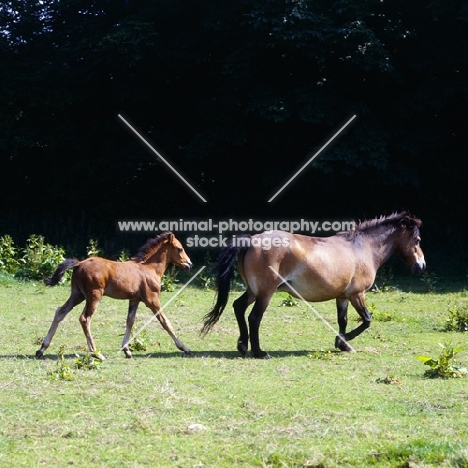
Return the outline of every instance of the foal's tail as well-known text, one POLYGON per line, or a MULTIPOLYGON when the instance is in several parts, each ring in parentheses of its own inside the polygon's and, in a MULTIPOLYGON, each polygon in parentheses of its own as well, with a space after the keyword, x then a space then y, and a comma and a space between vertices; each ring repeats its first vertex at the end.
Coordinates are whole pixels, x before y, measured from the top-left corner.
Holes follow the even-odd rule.
POLYGON ((218 321, 227 304, 228 300, 233 272, 234 263, 240 250, 245 247, 235 245, 232 239, 229 244, 221 251, 216 264, 217 271, 216 280, 217 298, 216 303, 212 311, 205 315, 203 319, 204 321, 201 331, 201 335, 206 335, 218 321))
POLYGON ((62 278, 66 271, 72 268, 77 266, 80 262, 76 259, 67 259, 59 264, 56 270, 51 277, 45 277, 43 281, 48 286, 53 286, 57 285, 62 278))

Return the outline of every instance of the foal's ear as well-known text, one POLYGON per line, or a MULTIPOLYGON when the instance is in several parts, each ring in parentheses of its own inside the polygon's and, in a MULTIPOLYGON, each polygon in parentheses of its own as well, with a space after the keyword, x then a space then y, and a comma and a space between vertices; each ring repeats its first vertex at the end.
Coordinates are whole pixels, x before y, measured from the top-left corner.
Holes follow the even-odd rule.
POLYGON ((169 243, 173 243, 175 237, 173 233, 172 232, 168 232, 167 240, 169 243))

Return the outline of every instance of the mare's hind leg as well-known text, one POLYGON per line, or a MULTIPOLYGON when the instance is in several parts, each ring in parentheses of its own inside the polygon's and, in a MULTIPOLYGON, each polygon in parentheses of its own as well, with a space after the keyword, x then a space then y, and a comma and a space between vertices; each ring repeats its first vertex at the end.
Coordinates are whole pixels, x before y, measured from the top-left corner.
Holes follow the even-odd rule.
POLYGON ((342 351, 353 351, 353 349, 346 341, 347 314, 348 308, 349 299, 336 299, 337 313, 338 322, 339 328, 339 336, 336 336, 335 341, 335 347, 340 349, 342 351))
POLYGON ((240 334, 238 341, 237 346, 238 351, 245 357, 248 349, 249 333, 247 324, 245 318, 245 313, 248 306, 254 302, 255 297, 252 291, 249 288, 244 294, 234 301, 233 306, 236 318, 238 323, 240 334))
POLYGON ((262 297, 257 297, 254 305, 250 314, 248 318, 249 323, 250 337, 251 349, 252 353, 255 358, 261 358, 268 359, 272 357, 266 352, 261 350, 260 346, 259 337, 259 329, 262 318, 265 311, 269 303, 273 293, 272 293, 262 297))
MULTIPOLYGON (((365 300, 364 293, 360 293, 350 298, 351 303, 358 313, 362 319, 362 323, 360 325, 350 332, 345 334, 344 335, 346 341, 350 341, 359 335, 369 327, 371 322, 371 317, 365 305, 365 300)), ((343 350, 348 351, 348 348, 343 350)))
POLYGON ((182 343, 176 335, 169 321, 162 312, 158 296, 151 299, 153 300, 147 302, 146 304, 153 312, 159 321, 162 327, 166 330, 173 340, 177 348, 184 352, 186 356, 192 356, 191 350, 182 343))
POLYGON ((105 360, 105 357, 101 353, 97 351, 91 332, 91 323, 92 317, 102 297, 102 291, 98 290, 95 290, 90 293, 86 299, 86 304, 84 309, 79 319, 81 325, 87 341, 89 351, 97 358, 101 360, 105 360))
POLYGON ((46 350, 49 346, 54 335, 57 329, 59 324, 73 308, 84 300, 83 294, 77 289, 72 289, 72 292, 65 304, 58 308, 56 310, 52 323, 48 332, 42 343, 41 347, 36 353, 36 358, 41 358, 46 350))
POLYGON ((122 348, 127 358, 131 358, 132 354, 129 348, 129 343, 131 336, 131 331, 135 321, 136 313, 139 304, 139 300, 135 301, 129 301, 128 316, 127 315, 126 330, 122 344, 122 348))

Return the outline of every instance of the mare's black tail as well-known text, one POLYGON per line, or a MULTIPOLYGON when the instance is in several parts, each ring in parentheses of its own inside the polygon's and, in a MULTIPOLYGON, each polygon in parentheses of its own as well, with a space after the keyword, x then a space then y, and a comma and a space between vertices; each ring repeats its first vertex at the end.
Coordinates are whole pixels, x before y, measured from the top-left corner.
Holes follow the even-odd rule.
POLYGON ((46 277, 43 279, 44 283, 48 286, 53 286, 57 285, 62 278, 66 271, 72 268, 77 266, 80 262, 76 259, 67 259, 59 264, 56 270, 51 277, 46 277))
POLYGON ((235 245, 232 240, 231 240, 227 247, 222 250, 218 258, 216 265, 217 272, 216 279, 217 298, 216 303, 212 311, 205 315, 203 319, 203 326, 201 330, 201 335, 206 335, 218 321, 227 304, 231 285, 231 281, 233 277, 233 267, 239 251, 245 247, 235 245))

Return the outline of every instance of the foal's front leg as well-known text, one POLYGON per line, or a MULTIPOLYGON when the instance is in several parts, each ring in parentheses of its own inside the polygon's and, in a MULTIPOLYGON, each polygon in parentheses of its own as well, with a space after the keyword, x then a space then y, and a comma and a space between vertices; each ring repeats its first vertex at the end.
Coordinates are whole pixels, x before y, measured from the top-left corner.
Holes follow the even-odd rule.
POLYGON ((184 352, 186 356, 192 356, 191 350, 187 347, 179 340, 174 331, 169 321, 165 316, 161 308, 159 298, 156 297, 146 304, 153 312, 157 318, 164 329, 166 330, 173 340, 178 349, 184 352))
POLYGON ((129 301, 128 313, 127 318, 126 327, 126 331, 123 340, 121 349, 123 350, 127 358, 131 358, 132 354, 129 348, 129 344, 131 336, 131 331, 135 321, 137 309, 140 301, 129 301))

